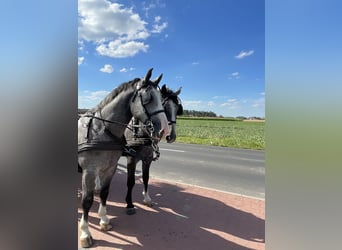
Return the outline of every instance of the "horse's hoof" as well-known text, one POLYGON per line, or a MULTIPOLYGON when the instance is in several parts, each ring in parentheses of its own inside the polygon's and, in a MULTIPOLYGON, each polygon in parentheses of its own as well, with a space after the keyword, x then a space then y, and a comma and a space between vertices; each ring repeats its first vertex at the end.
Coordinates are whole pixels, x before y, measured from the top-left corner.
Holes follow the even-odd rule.
POLYGON ((82 248, 88 248, 92 246, 93 242, 93 240, 91 236, 88 236, 88 237, 80 239, 80 244, 82 248))
POLYGON ((149 207, 152 207, 153 205, 153 204, 152 200, 149 200, 145 201, 144 199, 143 204, 149 207))
POLYGON ((136 213, 136 211, 135 207, 131 207, 133 208, 126 208, 126 214, 128 215, 132 215, 136 213))
POLYGON ((111 224, 107 223, 109 224, 101 223, 100 224, 100 230, 103 231, 109 231, 111 228, 112 230, 112 228, 111 224))

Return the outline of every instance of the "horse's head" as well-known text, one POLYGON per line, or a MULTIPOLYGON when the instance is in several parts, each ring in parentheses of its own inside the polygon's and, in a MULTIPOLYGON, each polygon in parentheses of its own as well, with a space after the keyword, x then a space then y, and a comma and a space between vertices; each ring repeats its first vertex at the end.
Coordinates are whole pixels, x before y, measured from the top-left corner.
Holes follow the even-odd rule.
POLYGON ((171 125, 171 132, 166 137, 167 142, 170 143, 174 142, 176 139, 176 119, 177 115, 182 115, 183 113, 183 109, 180 98, 177 96, 179 95, 181 91, 181 87, 175 92, 163 85, 161 89, 161 93, 163 105, 168 121, 169 125, 171 125))
POLYGON ((147 126, 152 137, 153 138, 158 139, 169 134, 168 120, 167 120, 164 109, 162 105, 161 98, 160 94, 157 88, 160 81, 162 77, 162 74, 154 80, 150 80, 152 73, 152 68, 147 73, 145 77, 137 84, 137 88, 131 102, 130 107, 133 117, 139 120, 147 126))

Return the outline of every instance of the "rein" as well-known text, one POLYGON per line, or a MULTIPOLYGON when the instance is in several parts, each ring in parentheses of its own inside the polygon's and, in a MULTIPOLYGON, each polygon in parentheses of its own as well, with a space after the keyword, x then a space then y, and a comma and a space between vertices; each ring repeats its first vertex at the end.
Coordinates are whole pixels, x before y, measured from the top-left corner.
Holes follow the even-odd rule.
POLYGON ((96 116, 92 115, 84 115, 84 117, 88 117, 93 118, 100 120, 104 122, 107 122, 113 124, 117 124, 123 126, 124 126, 128 129, 132 131, 133 131, 133 128, 130 127, 134 127, 141 128, 146 128, 151 126, 151 124, 146 124, 148 125, 143 124, 139 125, 135 125, 129 126, 129 124, 122 123, 115 121, 108 120, 101 117, 96 116))
POLYGON ((88 117, 93 118, 100 120, 104 122, 107 122, 113 124, 118 124, 124 126, 129 129, 132 129, 128 127, 128 124, 122 123, 115 121, 108 120, 101 117, 96 116, 92 115, 84 115, 84 117, 88 117))

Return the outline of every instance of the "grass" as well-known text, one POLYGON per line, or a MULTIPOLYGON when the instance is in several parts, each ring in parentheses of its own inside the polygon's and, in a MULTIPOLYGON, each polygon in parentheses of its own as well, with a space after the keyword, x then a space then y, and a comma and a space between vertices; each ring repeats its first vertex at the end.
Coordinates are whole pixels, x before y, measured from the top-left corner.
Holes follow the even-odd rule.
POLYGON ((264 150, 265 146, 264 132, 265 122, 255 121, 257 122, 250 121, 246 122, 232 118, 201 118, 177 117, 177 142, 211 145, 228 147, 264 150))

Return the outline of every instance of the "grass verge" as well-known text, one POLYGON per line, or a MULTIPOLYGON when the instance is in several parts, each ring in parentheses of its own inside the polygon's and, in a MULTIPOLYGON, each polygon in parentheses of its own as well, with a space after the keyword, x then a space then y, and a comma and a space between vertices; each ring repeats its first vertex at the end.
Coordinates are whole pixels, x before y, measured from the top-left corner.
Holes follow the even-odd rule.
POLYGON ((193 118, 185 117, 187 118, 177 117, 177 142, 209 145, 238 148, 264 150, 265 148, 265 138, 264 134, 265 122, 256 121, 256 122, 251 121, 245 122, 240 120, 213 118, 193 118))

